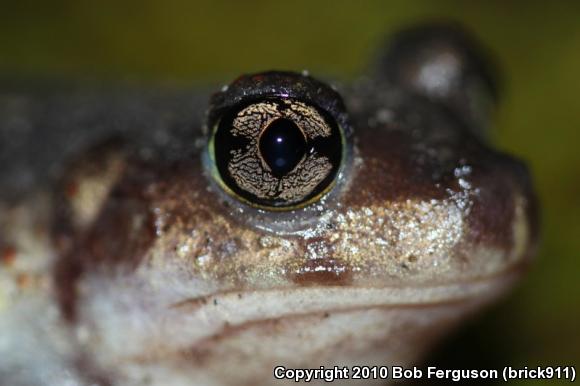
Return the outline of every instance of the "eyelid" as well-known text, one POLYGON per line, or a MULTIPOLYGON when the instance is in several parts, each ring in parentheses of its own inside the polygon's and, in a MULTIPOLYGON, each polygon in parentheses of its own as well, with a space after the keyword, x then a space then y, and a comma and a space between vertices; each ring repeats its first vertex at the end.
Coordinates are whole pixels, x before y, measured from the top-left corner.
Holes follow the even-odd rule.
POLYGON ((352 134, 352 129, 344 103, 339 93, 332 87, 308 75, 301 73, 278 71, 270 71, 260 73, 241 76, 229 85, 222 88, 222 90, 212 95, 208 112, 207 111, 205 130, 209 134, 224 114, 236 105, 271 98, 298 100, 317 107, 321 110, 327 112, 342 129, 346 139, 350 138, 352 134))

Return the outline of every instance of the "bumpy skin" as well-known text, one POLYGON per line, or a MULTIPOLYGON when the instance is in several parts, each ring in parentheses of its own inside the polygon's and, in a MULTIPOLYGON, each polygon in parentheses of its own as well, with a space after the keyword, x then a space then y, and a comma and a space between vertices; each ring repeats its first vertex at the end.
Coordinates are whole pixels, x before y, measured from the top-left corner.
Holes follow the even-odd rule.
MULTIPOLYGON (((494 99, 486 73, 474 70, 473 56, 465 54, 466 39, 454 40, 458 30, 437 27, 446 54, 430 48, 434 30, 410 41, 399 56, 401 43, 396 41, 376 75, 341 90, 347 114, 335 95, 302 96, 325 102, 347 132, 350 150, 335 188, 317 203, 293 212, 268 212, 250 207, 225 194, 210 176, 206 147, 207 137, 198 118, 202 111, 188 102, 196 98, 187 95, 119 96, 114 101, 92 97, 65 124, 83 126, 86 131, 104 127, 100 139, 118 138, 85 153, 67 170, 55 195, 39 193, 22 205, 5 205, 2 227, 3 262, 0 325, 3 335, 15 333, 0 346, 1 357, 12 359, 0 363, 0 379, 13 385, 55 384, 151 385, 246 385, 273 384, 273 368, 278 365, 303 368, 340 365, 412 365, 431 343, 463 318, 509 289, 534 252, 537 234, 535 201, 527 170, 518 160, 493 150, 481 140, 484 121, 449 95, 467 94, 465 101, 494 99)), ((299 93, 296 85, 315 82, 306 75, 268 74, 281 77, 267 88, 299 93)), ((21 119, 34 128, 42 121, 15 103, 2 114, 2 126, 21 119)), ((227 90, 214 96, 209 115, 210 125, 229 98, 227 90)), ((50 105, 49 118, 71 115, 70 102, 50 105)), ((260 81, 252 76, 237 80, 250 92, 260 93, 260 81)), ((41 106, 47 101, 19 96, 22 105, 41 106)), ((4 100, 19 101, 13 94, 5 93, 4 100)))

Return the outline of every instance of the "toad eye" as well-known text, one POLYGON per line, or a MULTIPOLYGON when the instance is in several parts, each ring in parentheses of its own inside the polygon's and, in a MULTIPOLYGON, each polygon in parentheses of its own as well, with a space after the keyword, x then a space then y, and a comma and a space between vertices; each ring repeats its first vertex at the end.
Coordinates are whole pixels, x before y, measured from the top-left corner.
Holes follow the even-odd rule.
MULTIPOLYGON (((249 205, 270 210, 291 210, 305 206, 318 200, 333 188, 345 156, 345 136, 342 128, 332 114, 310 101, 291 96, 289 92, 272 94, 269 87, 269 94, 251 97, 249 102, 243 98, 237 103, 222 109, 212 128, 209 144, 209 155, 214 168, 213 177, 226 192, 249 205)), ((295 74, 266 73, 271 76, 303 76, 295 74)), ((262 75, 257 81, 258 87, 264 80, 262 75)), ((298 82, 299 87, 305 83, 298 82)))

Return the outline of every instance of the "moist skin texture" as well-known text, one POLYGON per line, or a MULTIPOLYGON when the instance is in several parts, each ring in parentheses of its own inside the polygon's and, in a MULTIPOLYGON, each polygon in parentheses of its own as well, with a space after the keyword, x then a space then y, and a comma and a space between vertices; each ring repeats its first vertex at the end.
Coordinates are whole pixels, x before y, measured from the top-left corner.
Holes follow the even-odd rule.
MULTIPOLYGON (((225 193, 213 179, 206 148, 208 133, 201 120, 205 105, 193 93, 177 92, 58 93, 4 92, 0 123, 4 128, 20 121, 40 132, 43 127, 72 127, 86 133, 102 133, 79 145, 75 155, 55 151, 56 169, 62 171, 57 184, 24 184, 28 193, 16 201, 7 182, 0 224, 0 332, 0 382, 12 385, 264 385, 285 382, 273 380, 273 367, 311 368, 353 365, 414 365, 429 346, 466 317, 504 293, 519 277, 535 251, 537 235, 535 201, 528 171, 520 161, 490 148, 484 139, 496 93, 470 42, 454 27, 439 26, 396 39, 375 73, 339 90, 347 110, 340 115, 350 149, 333 189, 313 205, 287 212, 271 212, 250 207, 225 193)), ((284 88, 311 81, 305 75, 286 75, 284 88)), ((237 80, 250 86, 249 92, 260 93, 260 82, 250 76, 237 80)), ((222 102, 218 93, 213 98, 209 121, 222 102)))

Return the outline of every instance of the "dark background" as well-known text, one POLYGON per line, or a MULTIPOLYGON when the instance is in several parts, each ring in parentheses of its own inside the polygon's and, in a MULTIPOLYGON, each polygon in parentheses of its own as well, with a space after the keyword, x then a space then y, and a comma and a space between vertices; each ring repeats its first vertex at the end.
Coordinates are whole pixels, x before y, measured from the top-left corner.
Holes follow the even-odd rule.
MULTIPOLYGON (((451 19, 464 23, 495 53, 503 74, 504 88, 494 137, 500 148, 526 159, 532 168, 542 205, 542 242, 539 256, 530 273, 514 293, 479 319, 469 324, 435 352, 426 362, 447 367, 500 368, 506 365, 578 365, 580 355, 580 134, 580 3, 555 2, 351 1, 140 1, 72 1, 0 2, 0 79, 44 80, 49 79, 114 84, 118 83, 189 86, 218 84, 228 82, 242 72, 276 69, 309 70, 313 74, 348 81, 363 72, 374 52, 386 36, 400 28, 427 19, 451 19)), ((528 381, 527 385, 543 383, 528 381)))

